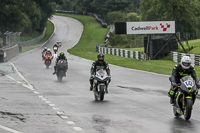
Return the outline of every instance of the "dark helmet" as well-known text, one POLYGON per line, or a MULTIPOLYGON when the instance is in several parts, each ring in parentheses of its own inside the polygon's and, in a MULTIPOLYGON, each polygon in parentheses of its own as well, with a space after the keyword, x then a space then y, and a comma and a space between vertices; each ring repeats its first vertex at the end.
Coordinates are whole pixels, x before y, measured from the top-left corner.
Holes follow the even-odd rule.
POLYGON ((60 52, 60 57, 64 57, 65 56, 64 52, 60 52))
POLYGON ((100 53, 97 55, 98 62, 99 61, 104 61, 104 54, 100 53))

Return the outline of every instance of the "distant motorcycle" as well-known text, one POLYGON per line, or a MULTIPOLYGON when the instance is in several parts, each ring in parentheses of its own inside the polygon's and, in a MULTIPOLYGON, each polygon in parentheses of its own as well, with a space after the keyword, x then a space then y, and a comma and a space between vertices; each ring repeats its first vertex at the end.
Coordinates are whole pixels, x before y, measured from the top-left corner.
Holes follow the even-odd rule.
POLYGON ((57 53, 58 49, 58 47, 53 47, 53 50, 55 54, 57 53))
POLYGON ((66 60, 65 60, 62 59, 58 61, 56 68, 56 73, 58 81, 60 81, 61 82, 63 77, 66 75, 66 72, 68 68, 68 64, 66 60))
POLYGON ((45 55, 44 58, 45 59, 44 64, 46 65, 46 69, 47 67, 48 69, 51 64, 52 58, 54 58, 50 55, 45 55))
POLYGON ((189 120, 191 116, 192 112, 192 109, 195 102, 196 96, 198 92, 198 90, 196 86, 195 82, 192 77, 188 76, 184 76, 186 77, 181 78, 181 84, 180 84, 174 89, 178 89, 176 93, 174 98, 175 104, 173 107, 173 112, 176 117, 178 117, 182 115, 184 115, 185 120, 189 120))
POLYGON ((46 59, 45 58, 44 56, 45 52, 40 53, 42 54, 42 60, 46 59))
POLYGON ((58 42, 58 46, 61 47, 62 45, 62 43, 60 42, 58 42))
POLYGON ((94 77, 93 88, 94 96, 96 100, 100 101, 104 100, 104 95, 108 86, 108 85, 110 81, 110 79, 107 74, 105 70, 101 69, 97 71, 95 76, 94 77))

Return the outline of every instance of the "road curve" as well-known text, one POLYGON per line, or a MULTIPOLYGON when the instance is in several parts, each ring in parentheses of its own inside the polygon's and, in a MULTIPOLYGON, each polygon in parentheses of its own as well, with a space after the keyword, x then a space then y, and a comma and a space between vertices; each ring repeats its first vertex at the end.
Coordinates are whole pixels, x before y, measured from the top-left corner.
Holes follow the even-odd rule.
MULTIPOLYGON (((121 67, 112 65, 110 65, 112 80, 109 86, 109 94, 105 95, 105 100, 102 102, 97 102, 94 100, 93 93, 89 91, 89 72, 92 62, 91 60, 87 60, 67 53, 67 56, 69 64, 69 69, 67 73, 67 77, 63 79, 63 83, 57 82, 56 75, 52 75, 54 62, 49 69, 46 69, 44 64, 41 60, 41 55, 42 47, 29 52, 21 54, 12 60, 12 61, 18 69, 37 91, 41 95, 52 102, 62 112, 64 112, 67 117, 66 119, 57 118, 63 120, 63 123, 67 122, 71 122, 70 126, 66 124, 65 131, 70 132, 80 130, 80 132, 93 133, 142 133, 146 132, 153 133, 187 133, 185 132, 195 133, 200 130, 199 126, 200 122, 198 114, 200 115, 199 100, 195 103, 192 116, 190 121, 186 121, 182 118, 174 118, 171 105, 169 103, 169 99, 167 96, 167 92, 170 86, 168 80, 168 76, 121 67)), ((83 29, 83 27, 81 23, 71 18, 57 16, 53 16, 52 21, 56 28, 55 34, 46 46, 51 48, 56 41, 62 41, 63 45, 60 50, 65 51, 77 44, 81 36, 83 29)), ((43 133, 42 129, 37 131, 37 133, 43 133)), ((47 125, 43 128, 46 130, 49 128, 47 125)), ((58 129, 55 133, 61 133, 58 129)), ((55 111, 49 108, 46 108, 48 110, 55 111)), ((34 123, 32 128, 35 128, 34 123)), ((24 98, 29 97, 25 95, 24 98)), ((59 124, 55 125, 60 127, 59 124)), ((23 132, 23 129, 19 130, 23 132)))

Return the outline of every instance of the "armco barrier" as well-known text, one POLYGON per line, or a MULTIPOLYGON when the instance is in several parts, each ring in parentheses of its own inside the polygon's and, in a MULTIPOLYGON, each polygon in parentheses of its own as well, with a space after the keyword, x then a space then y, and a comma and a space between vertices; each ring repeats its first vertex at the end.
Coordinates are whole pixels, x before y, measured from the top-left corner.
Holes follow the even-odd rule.
POLYGON ((128 58, 134 58, 138 60, 146 60, 146 54, 142 52, 136 51, 130 51, 122 49, 114 48, 109 48, 102 46, 104 45, 98 44, 96 46, 96 51, 100 53, 107 54, 109 54, 123 57, 128 58))
POLYGON ((5 62, 14 57, 20 53, 19 46, 17 43, 16 45, 15 45, 11 47, 6 48, 5 46, 5 48, 1 48, 0 51, 0 62, 5 62))
MULTIPOLYGON (((98 17, 99 16, 93 13, 86 13, 85 15, 93 16, 95 20, 99 23, 100 23, 103 28, 107 28, 107 23, 106 23, 101 19, 98 17)), ((71 14, 76 14, 83 15, 83 13, 81 12, 68 11, 64 10, 56 10, 56 13, 60 13, 71 14)))
POLYGON ((24 42, 20 42, 20 46, 30 45, 40 41, 42 38, 43 40, 43 36, 44 37, 46 32, 46 28, 45 28, 42 34, 38 37, 31 40, 26 41, 24 42))
POLYGON ((190 54, 175 52, 171 51, 171 59, 175 62, 180 62, 182 57, 186 55, 191 57, 192 62, 190 63, 194 66, 195 65, 200 66, 200 55, 190 54))

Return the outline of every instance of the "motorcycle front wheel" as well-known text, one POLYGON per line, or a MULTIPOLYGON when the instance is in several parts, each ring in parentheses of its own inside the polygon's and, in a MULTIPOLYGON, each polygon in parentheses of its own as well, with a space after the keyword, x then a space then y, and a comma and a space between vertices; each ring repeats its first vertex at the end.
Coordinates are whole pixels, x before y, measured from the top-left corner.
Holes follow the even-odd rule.
POLYGON ((186 101, 184 111, 184 116, 185 120, 189 120, 191 116, 193 103, 192 99, 188 99, 190 98, 186 99, 186 101))
POLYGON ((100 101, 103 101, 104 99, 104 93, 105 95, 104 86, 102 85, 100 85, 100 92, 99 93, 100 97, 100 101))

